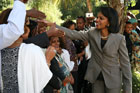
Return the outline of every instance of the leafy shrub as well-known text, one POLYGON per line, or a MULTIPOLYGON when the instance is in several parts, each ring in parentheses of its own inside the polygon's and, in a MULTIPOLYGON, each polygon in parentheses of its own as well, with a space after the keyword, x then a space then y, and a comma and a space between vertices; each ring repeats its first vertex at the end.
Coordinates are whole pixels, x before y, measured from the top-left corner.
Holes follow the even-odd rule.
POLYGON ((140 73, 138 72, 132 72, 132 89, 133 93, 140 93, 140 73))

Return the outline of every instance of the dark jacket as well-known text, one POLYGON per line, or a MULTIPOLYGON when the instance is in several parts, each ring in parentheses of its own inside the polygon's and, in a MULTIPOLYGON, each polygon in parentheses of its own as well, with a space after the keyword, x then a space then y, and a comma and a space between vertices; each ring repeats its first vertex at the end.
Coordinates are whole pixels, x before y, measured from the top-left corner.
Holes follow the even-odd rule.
POLYGON ((124 31, 124 34, 123 34, 125 37, 126 42, 126 46, 128 50, 128 54, 131 59, 132 53, 132 47, 133 45, 129 36, 129 34, 124 31))
POLYGON ((33 37, 30 37, 22 42, 26 43, 29 44, 29 43, 33 43, 38 46, 42 48, 46 48, 50 45, 48 36, 47 35, 45 31, 44 33, 37 35, 33 37))

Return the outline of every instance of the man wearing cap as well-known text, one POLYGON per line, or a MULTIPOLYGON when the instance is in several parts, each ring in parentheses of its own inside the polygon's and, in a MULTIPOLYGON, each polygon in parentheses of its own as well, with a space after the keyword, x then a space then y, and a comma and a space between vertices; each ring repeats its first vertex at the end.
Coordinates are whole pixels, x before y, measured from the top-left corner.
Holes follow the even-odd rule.
POLYGON ((133 29, 136 30, 139 35, 140 35, 140 28, 138 27, 138 23, 137 19, 133 18, 132 18, 127 21, 133 24, 133 29))
POLYGON ((127 21, 130 22, 133 26, 133 31, 131 28, 131 32, 130 30, 131 34, 129 36, 131 40, 132 44, 132 59, 131 63, 133 63, 130 65, 133 65, 131 66, 136 68, 136 69, 140 67, 139 65, 140 59, 140 30, 137 29, 138 25, 137 27, 138 23, 139 22, 135 19, 133 18, 127 21))

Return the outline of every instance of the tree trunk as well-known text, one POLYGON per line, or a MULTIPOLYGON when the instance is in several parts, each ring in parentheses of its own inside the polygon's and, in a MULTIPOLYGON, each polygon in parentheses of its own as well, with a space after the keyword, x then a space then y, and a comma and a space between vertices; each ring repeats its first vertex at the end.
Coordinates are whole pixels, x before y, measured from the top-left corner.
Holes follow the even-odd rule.
POLYGON ((91 0, 87 0, 87 5, 89 13, 90 12, 92 12, 91 0))
MULTIPOLYGON (((126 4, 121 4, 120 0, 107 0, 109 6, 113 8, 118 12, 119 18, 120 29, 120 33, 123 33, 125 24, 126 15, 125 11, 126 13, 125 8, 126 10, 125 5, 126 4)), ((125 1, 126 1, 127 0, 125 0, 125 1)))

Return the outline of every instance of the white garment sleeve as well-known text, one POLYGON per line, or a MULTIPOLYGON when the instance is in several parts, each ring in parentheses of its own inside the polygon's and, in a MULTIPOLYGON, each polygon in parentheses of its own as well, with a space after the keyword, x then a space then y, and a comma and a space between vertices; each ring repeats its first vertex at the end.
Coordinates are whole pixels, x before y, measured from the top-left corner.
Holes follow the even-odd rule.
MULTIPOLYGON (((24 26, 26 13, 26 9, 24 3, 22 3, 22 2, 18 0, 19 1, 14 1, 14 5, 12 10, 9 16, 8 20, 8 24, 6 24, 0 25, 0 50, 9 46, 19 38, 24 32, 24 26)), ((1 89, 1 51, 0 53, 0 91, 1 89)), ((0 92, 1 93, 1 90, 0 92)))
POLYGON ((68 51, 64 49, 62 49, 63 53, 62 52, 61 56, 66 64, 68 65, 70 72, 72 70, 74 66, 74 62, 72 61, 70 61, 70 55, 68 51))
POLYGON ((86 45, 85 51, 85 55, 87 60, 91 58, 91 53, 90 46, 89 43, 87 47, 86 45))
POLYGON ((26 44, 22 43, 19 50, 18 61, 18 81, 19 89, 19 93, 41 93, 41 90, 47 85, 49 81, 52 77, 52 73, 49 68, 46 62, 46 58, 40 47, 37 46, 33 44, 26 44))
POLYGON ((24 3, 23 3, 20 1, 15 1, 14 4, 13 8, 9 16, 8 20, 8 24, 6 24, 0 25, 0 50, 4 48, 9 46, 21 36, 24 32, 24 26, 26 13, 26 9, 24 3))

